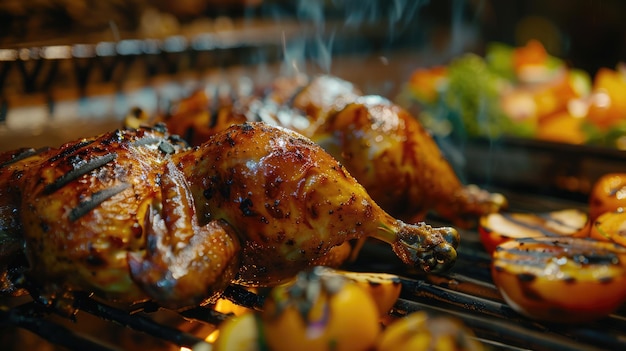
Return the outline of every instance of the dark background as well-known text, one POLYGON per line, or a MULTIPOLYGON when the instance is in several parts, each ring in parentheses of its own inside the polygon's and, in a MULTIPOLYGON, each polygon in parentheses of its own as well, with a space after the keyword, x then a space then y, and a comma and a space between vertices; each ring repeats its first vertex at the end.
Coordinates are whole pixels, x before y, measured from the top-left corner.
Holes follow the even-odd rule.
MULTIPOLYGON (((173 2, 164 0, 113 0, 105 1, 83 0, 0 0, 0 47, 10 47, 45 41, 68 42, 81 42, 98 40, 97 33, 108 33, 112 25, 127 36, 133 36, 140 24, 141 13, 148 7, 172 14, 184 25, 200 18, 228 17, 238 20, 263 20, 270 21, 299 20, 305 23, 313 22, 324 26, 324 33, 337 36, 346 30, 362 30, 363 36, 340 42, 333 47, 334 53, 366 52, 402 48, 421 49, 437 40, 461 22, 475 29, 480 35, 482 43, 497 41, 519 46, 531 37, 540 39, 551 53, 567 60, 570 64, 594 74, 600 66, 614 67, 620 61, 626 60, 626 1, 611 0, 359 0, 182 0, 173 2)), ((474 50, 482 50, 479 44, 474 50)))

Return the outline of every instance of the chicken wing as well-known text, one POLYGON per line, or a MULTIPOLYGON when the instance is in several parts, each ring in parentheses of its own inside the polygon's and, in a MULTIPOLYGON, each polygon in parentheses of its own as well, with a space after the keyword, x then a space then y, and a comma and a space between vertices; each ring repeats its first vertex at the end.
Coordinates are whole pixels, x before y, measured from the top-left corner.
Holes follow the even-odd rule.
POLYGON ((232 126, 210 138, 200 146, 191 149, 160 126, 135 130, 122 130, 66 144, 59 149, 21 150, 0 155, 0 227, 3 244, 22 243, 0 253, 0 261, 5 269, 5 292, 11 292, 10 284, 16 281, 16 271, 35 286, 39 301, 53 301, 71 290, 89 291, 108 299, 130 302, 151 298, 164 306, 178 308, 212 301, 231 282, 252 286, 267 286, 280 283, 306 267, 320 264, 339 265, 347 256, 341 248, 351 241, 371 237, 387 242, 404 262, 427 272, 447 269, 454 262, 459 239, 457 231, 451 228, 433 228, 423 223, 412 225, 393 218, 379 207, 339 162, 310 140, 294 132, 260 122, 232 126))

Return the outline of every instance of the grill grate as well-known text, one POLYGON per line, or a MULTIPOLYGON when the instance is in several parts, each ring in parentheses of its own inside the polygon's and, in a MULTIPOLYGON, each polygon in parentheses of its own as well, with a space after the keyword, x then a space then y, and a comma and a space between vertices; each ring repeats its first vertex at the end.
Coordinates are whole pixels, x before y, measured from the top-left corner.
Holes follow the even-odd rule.
MULTIPOLYGON (((583 350, 626 349, 626 313, 623 309, 603 320, 583 325, 568 326, 535 322, 518 314, 505 304, 491 281, 489 271, 490 258, 481 247, 477 231, 462 231, 463 240, 459 250, 458 262, 453 271, 445 275, 422 276, 406 269, 386 246, 370 242, 364 248, 359 259, 346 268, 358 271, 384 271, 399 274, 402 278, 403 288, 401 296, 391 314, 398 316, 420 310, 448 314, 461 320, 474 331, 476 337, 491 350, 583 350)), ((209 350, 211 345, 202 339, 208 334, 197 334, 180 327, 171 326, 153 317, 160 308, 151 302, 134 305, 130 311, 111 306, 83 293, 76 293, 74 307, 85 313, 132 330, 139 334, 146 334, 164 341, 175 347, 184 347, 194 350, 209 350)), ((6 307, 0 310, 0 323, 3 327, 12 326, 30 330, 52 343, 73 350, 118 350, 119 346, 113 345, 114 341, 98 335, 83 335, 50 319, 49 315, 58 315, 64 312, 30 301, 10 308, 6 307)), ((571 207, 581 205, 558 200, 508 194, 513 209, 543 209, 571 207)), ((187 323, 216 326, 230 316, 202 306, 177 313, 178 317, 187 323)), ((236 286, 231 286, 224 292, 224 297, 248 308, 260 309, 263 303, 263 297, 236 286)), ((434 219, 429 222, 435 225, 445 224, 434 219)), ((80 324, 80 315, 76 318, 80 324)))
MULTIPOLYGON (((149 315, 158 311, 159 306, 151 302, 144 302, 134 305, 128 310, 117 308, 91 297, 87 293, 73 292, 73 307, 80 311, 104 320, 162 340, 174 345, 200 351, 210 349, 210 345, 201 337, 153 320, 149 315)), ((62 325, 48 319, 47 317, 54 314, 79 322, 78 318, 69 315, 62 309, 52 306, 45 306, 35 301, 29 301, 13 307, 0 309, 0 327, 12 326, 23 328, 36 334, 52 343, 73 350, 119 350, 114 346, 108 345, 109 340, 98 341, 90 337, 83 336, 62 325)), ((216 326, 232 316, 207 307, 200 306, 179 312, 179 316, 190 322, 216 326)), ((238 305, 253 309, 260 309, 263 303, 262 297, 241 287, 231 286, 224 292, 223 297, 235 301, 238 305)))

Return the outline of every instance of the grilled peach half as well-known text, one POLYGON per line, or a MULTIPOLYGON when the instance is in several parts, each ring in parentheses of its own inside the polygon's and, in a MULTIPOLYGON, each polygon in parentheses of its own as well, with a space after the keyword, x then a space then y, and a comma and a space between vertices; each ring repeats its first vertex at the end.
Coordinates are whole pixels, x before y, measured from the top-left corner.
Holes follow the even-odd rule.
POLYGON ((580 323, 600 319, 608 315, 621 306, 626 300, 626 248, 612 243, 583 238, 564 238, 543 237, 512 240, 499 245, 493 253, 492 272, 493 280, 507 303, 516 311, 533 319, 564 323, 580 323))

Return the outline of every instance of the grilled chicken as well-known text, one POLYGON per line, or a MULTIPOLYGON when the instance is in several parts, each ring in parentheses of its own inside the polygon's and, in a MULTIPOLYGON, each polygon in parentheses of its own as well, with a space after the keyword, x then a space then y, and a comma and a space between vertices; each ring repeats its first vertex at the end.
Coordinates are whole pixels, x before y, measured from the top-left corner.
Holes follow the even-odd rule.
POLYGON ((319 76, 307 84, 297 80, 280 79, 264 98, 243 97, 212 111, 208 108, 213 100, 202 91, 179 103, 177 110, 164 120, 177 133, 188 136, 191 143, 201 143, 209 136, 235 123, 260 120, 298 131, 319 144, 342 163, 383 209, 395 216, 409 222, 421 222, 429 211, 434 211, 461 227, 473 227, 480 216, 498 211, 508 204, 503 195, 490 193, 473 185, 463 185, 430 135, 417 120, 404 109, 379 96, 365 96, 350 83, 332 76, 319 76))
POLYGON ((53 301, 73 290, 93 292, 104 298, 128 302, 151 299, 166 307, 177 308, 209 302, 218 297, 228 284, 237 283, 249 286, 271 286, 290 278, 298 271, 313 265, 337 266, 347 258, 351 242, 373 237, 388 243, 401 260, 426 272, 445 270, 454 262, 459 236, 453 228, 433 228, 425 223, 407 224, 384 212, 339 162, 310 140, 294 132, 260 122, 232 126, 210 138, 200 146, 190 149, 178 138, 168 134, 163 126, 118 131, 66 144, 59 149, 19 150, 0 155, 0 219, 1 241, 0 262, 4 267, 4 292, 11 292, 17 280, 30 282, 40 301, 53 301))

